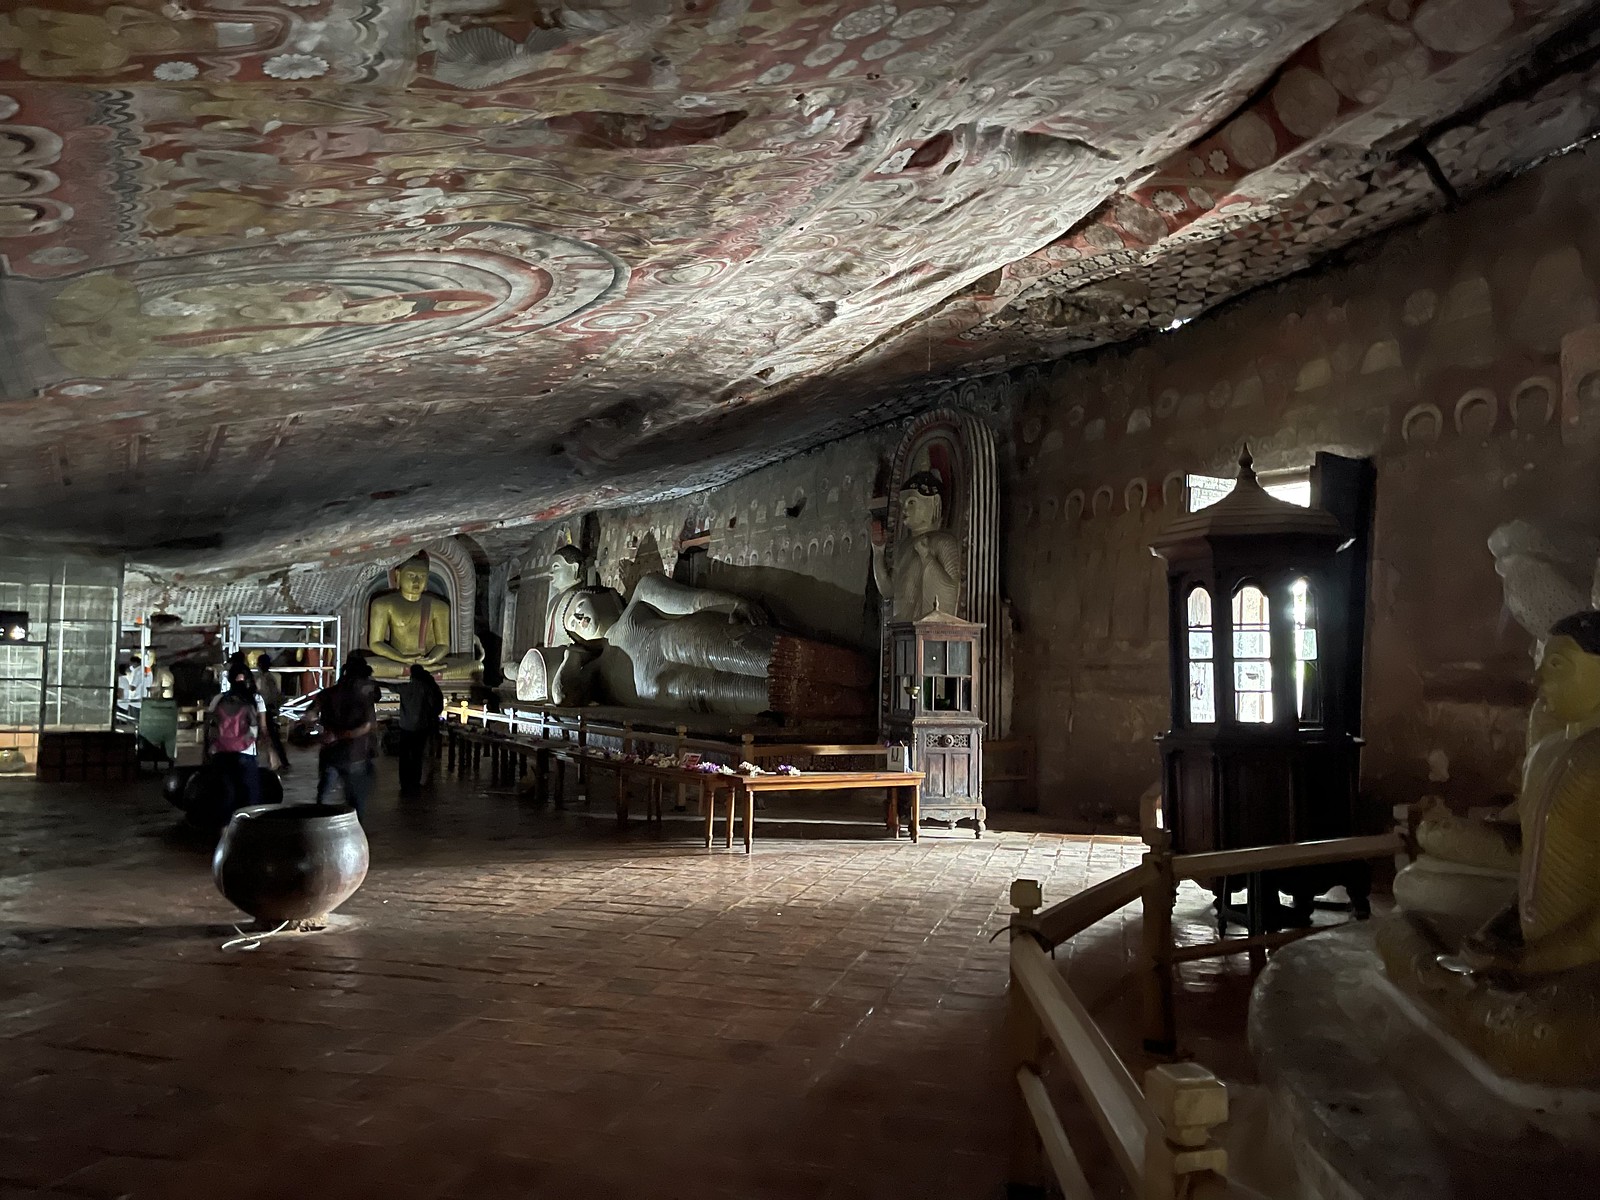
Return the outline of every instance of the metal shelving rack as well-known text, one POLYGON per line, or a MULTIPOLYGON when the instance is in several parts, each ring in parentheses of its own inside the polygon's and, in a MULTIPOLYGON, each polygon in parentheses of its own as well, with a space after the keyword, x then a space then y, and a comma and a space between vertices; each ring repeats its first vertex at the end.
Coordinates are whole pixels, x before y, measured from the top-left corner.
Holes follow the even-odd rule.
POLYGON ((332 615, 297 614, 243 614, 228 617, 224 647, 227 658, 242 650, 253 659, 257 652, 270 652, 276 661, 279 651, 292 650, 315 651, 315 665, 273 667, 275 674, 302 673, 312 677, 303 681, 302 694, 331 685, 337 677, 339 665, 340 617, 332 615))

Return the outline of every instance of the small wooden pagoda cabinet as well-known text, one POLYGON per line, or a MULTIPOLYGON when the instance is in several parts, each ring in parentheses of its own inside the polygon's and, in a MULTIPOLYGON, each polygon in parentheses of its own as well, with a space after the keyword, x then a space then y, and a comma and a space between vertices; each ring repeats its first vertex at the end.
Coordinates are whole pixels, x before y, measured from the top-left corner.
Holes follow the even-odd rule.
POLYGON ((888 624, 890 668, 884 724, 886 737, 892 742, 903 741, 909 749, 910 768, 924 773, 920 802, 922 818, 973 822, 978 836, 985 830, 986 811, 982 799, 982 746, 984 721, 976 714, 974 700, 978 694, 979 644, 985 626, 936 612, 917 621, 888 624))
MULTIPOLYGON (((1171 684, 1171 729, 1158 739, 1163 760, 1163 815, 1177 854, 1345 837, 1356 834, 1360 742, 1351 706, 1359 707, 1359 610, 1348 610, 1339 553, 1350 541, 1338 519, 1320 507, 1304 508, 1276 499, 1261 488, 1245 450, 1234 490, 1214 505, 1175 520, 1151 545, 1167 569, 1171 684), (1346 652, 1353 637, 1358 653, 1346 652)), ((1285 923, 1276 899, 1280 890, 1294 897, 1297 923, 1308 919, 1313 897, 1341 883, 1359 910, 1365 907, 1365 884, 1316 870, 1251 882, 1249 924, 1254 932, 1285 923)), ((1228 894, 1245 880, 1217 884, 1219 921, 1226 926, 1228 894)))

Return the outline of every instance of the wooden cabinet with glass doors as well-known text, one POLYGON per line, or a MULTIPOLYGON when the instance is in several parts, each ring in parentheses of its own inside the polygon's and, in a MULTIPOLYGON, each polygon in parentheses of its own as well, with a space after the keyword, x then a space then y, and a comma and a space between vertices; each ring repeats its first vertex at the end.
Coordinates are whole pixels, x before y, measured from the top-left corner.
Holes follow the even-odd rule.
MULTIPOLYGON (((1170 729, 1159 738, 1163 762, 1163 818, 1178 854, 1350 836, 1359 832, 1357 814, 1359 683, 1347 666, 1359 660, 1360 627, 1348 605, 1327 603, 1328 597, 1346 594, 1340 553, 1351 540, 1331 513, 1278 501, 1259 487, 1246 457, 1235 489, 1224 500, 1174 521, 1152 544, 1167 565, 1172 708, 1170 729)), ((1301 909, 1326 887, 1307 875, 1290 890, 1301 909)))
POLYGON ((891 674, 884 717, 885 734, 891 742, 904 742, 909 750, 911 768, 924 773, 920 803, 924 819, 970 822, 979 836, 985 828, 986 812, 982 798, 982 736, 985 722, 973 711, 979 666, 978 647, 983 625, 937 614, 915 621, 889 624, 891 674))

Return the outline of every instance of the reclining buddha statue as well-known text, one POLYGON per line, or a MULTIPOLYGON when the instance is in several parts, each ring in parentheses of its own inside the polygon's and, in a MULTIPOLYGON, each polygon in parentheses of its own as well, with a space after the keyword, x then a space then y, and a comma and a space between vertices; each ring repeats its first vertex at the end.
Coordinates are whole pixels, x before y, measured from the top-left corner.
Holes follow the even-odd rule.
POLYGON ((688 586, 658 574, 640 579, 629 601, 610 588, 578 588, 564 593, 556 617, 574 644, 565 648, 540 684, 549 700, 560 705, 602 704, 736 715, 778 714, 819 718, 858 718, 872 712, 871 672, 864 658, 854 651, 790 635, 770 625, 760 606, 730 593, 688 586))
POLYGON ((395 568, 396 589, 376 595, 370 602, 366 651, 377 678, 406 678, 412 664, 419 664, 442 680, 467 680, 483 668, 481 647, 475 644, 473 653, 451 653, 452 614, 450 600, 427 590, 431 560, 421 551, 395 568))
POLYGON ((1503 1074, 1546 1084, 1600 1083, 1600 612, 1585 610, 1553 624, 1538 653, 1538 697, 1530 717, 1520 792, 1513 804, 1485 822, 1436 810, 1425 814, 1416 834, 1423 855, 1396 878, 1395 895, 1406 916, 1379 932, 1379 948, 1392 981, 1415 995, 1446 1028, 1503 1074))

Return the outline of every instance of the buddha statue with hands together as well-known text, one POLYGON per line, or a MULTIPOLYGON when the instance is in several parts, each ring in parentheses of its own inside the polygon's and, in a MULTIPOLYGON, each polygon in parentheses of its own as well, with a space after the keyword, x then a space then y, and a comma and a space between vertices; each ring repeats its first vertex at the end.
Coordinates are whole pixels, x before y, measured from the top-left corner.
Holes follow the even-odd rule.
POLYGON ((1537 670, 1538 698, 1531 715, 1521 791, 1515 802, 1489 822, 1471 821, 1441 812, 1427 814, 1417 831, 1424 854, 1482 870, 1516 871, 1516 901, 1464 941, 1457 956, 1466 969, 1532 976, 1600 963, 1600 612, 1585 612, 1557 621, 1540 651, 1537 670))
POLYGON ((451 604, 446 598, 427 592, 431 560, 421 551, 395 568, 396 589, 373 597, 369 611, 367 653, 383 661, 373 664, 380 675, 404 675, 414 663, 441 677, 467 679, 474 670, 482 670, 481 658, 472 654, 451 653, 451 604))

